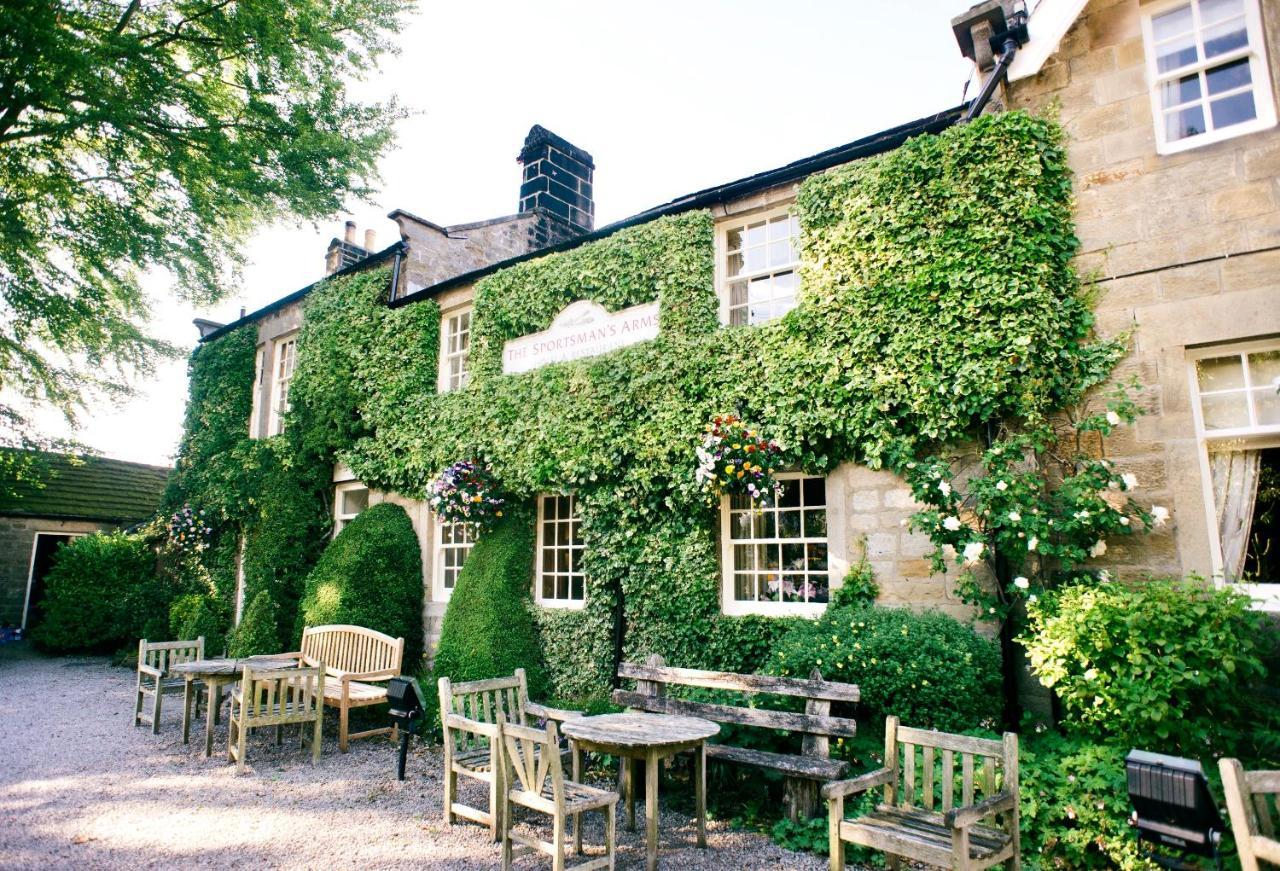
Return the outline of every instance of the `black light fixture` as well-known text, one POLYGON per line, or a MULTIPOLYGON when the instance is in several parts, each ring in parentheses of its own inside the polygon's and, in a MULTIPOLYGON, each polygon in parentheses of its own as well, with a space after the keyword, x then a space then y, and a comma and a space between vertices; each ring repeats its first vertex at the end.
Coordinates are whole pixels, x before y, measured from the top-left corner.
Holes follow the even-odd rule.
MULTIPOLYGON (((1211 793, 1201 765, 1199 761, 1134 749, 1125 757, 1129 797, 1135 811, 1134 820, 1139 840, 1163 847, 1172 847, 1191 854, 1212 857, 1219 871, 1222 867, 1219 846, 1225 826, 1211 793)), ((1192 869, 1198 867, 1174 857, 1152 853, 1149 857, 1163 867, 1174 869, 1192 869)))
POLYGON ((389 715, 400 732, 400 741, 397 772, 399 780, 403 781, 405 777, 406 758, 410 737, 420 731, 425 720, 425 698, 415 678, 409 677, 394 677, 388 682, 387 693, 389 705, 389 715))

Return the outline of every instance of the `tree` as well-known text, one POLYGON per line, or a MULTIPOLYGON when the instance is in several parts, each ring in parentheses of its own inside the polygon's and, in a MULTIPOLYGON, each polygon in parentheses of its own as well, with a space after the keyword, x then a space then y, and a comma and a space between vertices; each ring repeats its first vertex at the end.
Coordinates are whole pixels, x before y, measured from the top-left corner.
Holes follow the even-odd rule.
POLYGON ((174 350, 147 333, 148 300, 138 281, 146 269, 163 268, 182 297, 207 304, 231 289, 242 259, 237 247, 248 230, 288 214, 313 221, 338 211, 349 196, 366 197, 400 111, 394 104, 363 103, 350 97, 346 84, 375 65, 412 0, 51 0, 7 0, 0 8, 0 390, 0 444, 30 444, 35 436, 23 409, 33 405, 57 407, 72 423, 89 394, 127 394, 124 375, 147 373, 158 357, 174 350))

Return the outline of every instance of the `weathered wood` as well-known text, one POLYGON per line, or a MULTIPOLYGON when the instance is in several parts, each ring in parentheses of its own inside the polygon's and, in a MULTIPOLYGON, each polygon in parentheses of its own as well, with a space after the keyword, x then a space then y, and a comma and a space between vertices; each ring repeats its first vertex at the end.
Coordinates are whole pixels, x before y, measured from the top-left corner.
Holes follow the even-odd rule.
POLYGON ((859 688, 855 685, 811 679, 804 679, 680 668, 623 662, 618 667, 618 677, 648 681, 661 684, 671 684, 754 693, 763 693, 832 701, 857 702, 860 697, 859 688))
POLYGON ((305 747, 308 730, 306 724, 310 723, 312 762, 318 761, 321 749, 323 717, 322 705, 325 670, 322 662, 313 667, 269 669, 247 665, 243 668, 239 686, 233 694, 228 736, 228 757, 242 773, 246 768, 247 738, 250 731, 257 728, 300 724, 302 741, 305 747))
MULTIPOLYGON (((165 642, 148 642, 145 638, 139 641, 137 670, 136 677, 134 726, 142 725, 144 719, 149 719, 153 734, 158 734, 161 714, 163 695, 184 692, 184 716, 187 708, 185 680, 173 672, 174 668, 186 662, 203 659, 205 639, 201 636, 193 641, 182 640, 165 642), (144 703, 147 698, 151 699, 150 711, 144 714, 144 703)), ((189 726, 184 719, 184 731, 189 726)))
POLYGON ((896 775, 895 771, 886 767, 847 780, 831 782, 824 785, 821 790, 823 797, 828 799, 842 798, 880 786, 889 784, 896 775))
POLYGON ((804 733, 852 737, 856 735, 856 722, 848 719, 755 708, 744 708, 727 705, 692 701, 662 696, 651 696, 624 690, 613 690, 612 699, 617 704, 650 712, 691 716, 724 723, 785 730, 804 733))
POLYGON ((566 721, 562 728, 564 734, 576 740, 598 744, 606 744, 621 751, 640 749, 658 748, 704 740, 718 734, 720 728, 713 722, 688 716, 661 716, 649 713, 632 712, 586 717, 566 721))
POLYGON ((837 779, 847 771, 848 764, 844 761, 790 754, 782 754, 727 745, 716 744, 708 746, 707 755, 713 759, 764 768, 797 778, 823 782, 837 779))
POLYGON ((1276 829, 1267 800, 1275 802, 1280 791, 1280 771, 1245 771, 1239 760, 1232 758, 1219 759, 1219 767, 1242 871, 1259 871, 1259 860, 1280 865, 1280 842, 1276 838, 1276 829))
POLYGON ((1005 862, 1010 869, 1020 868, 1020 849, 1018 809, 1017 735, 1006 733, 1000 742, 901 727, 894 716, 886 718, 885 769, 862 778, 828 785, 823 791, 829 800, 832 871, 846 841, 886 852, 892 866, 903 858, 955 869, 981 869, 1005 862), (851 821, 843 819, 843 803, 836 798, 883 781, 885 785, 885 800, 875 811, 851 821), (935 752, 941 751, 942 814, 933 810, 935 752), (961 753, 962 781, 962 806, 954 807, 954 753, 961 753), (922 806, 915 806, 916 748, 922 748, 922 806), (980 760, 983 801, 974 803, 975 759, 980 760), (997 794, 997 768, 1003 778, 1003 790, 997 794), (900 798, 896 791, 899 776, 903 785, 900 798), (998 818, 1002 826, 988 824, 998 818))
POLYGON ((390 727, 368 730, 354 735, 349 732, 349 712, 353 708, 386 703, 386 687, 372 684, 367 681, 386 681, 401 674, 404 641, 365 627, 340 624, 304 628, 299 656, 301 663, 311 666, 324 662, 328 679, 324 687, 324 704, 339 710, 339 750, 345 754, 350 739, 394 732, 390 727))

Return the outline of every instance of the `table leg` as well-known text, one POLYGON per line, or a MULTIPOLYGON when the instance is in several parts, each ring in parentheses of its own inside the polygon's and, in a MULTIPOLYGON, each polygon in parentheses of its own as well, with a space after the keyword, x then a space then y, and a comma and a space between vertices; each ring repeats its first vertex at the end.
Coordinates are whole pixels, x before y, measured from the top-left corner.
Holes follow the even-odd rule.
POLYGON ((706 848, 706 743, 700 743, 696 752, 695 792, 696 798, 697 828, 697 847, 706 848))
POLYGON ((213 721, 215 725, 220 724, 221 686, 221 683, 215 683, 211 697, 214 701, 214 706, 213 721))
POLYGON ((182 740, 184 745, 189 743, 190 722, 192 715, 193 679, 187 678, 184 682, 183 715, 182 722, 182 740))
POLYGON ((651 750, 646 755, 646 775, 645 794, 647 831, 646 836, 646 871, 657 871, 658 827, 659 818, 658 805, 659 761, 657 752, 651 750))
MULTIPOLYGON (((582 752, 577 742, 570 739, 570 744, 572 755, 572 780, 576 783, 581 783, 582 752)), ((575 813, 573 817, 574 839, 574 850, 577 855, 583 855, 583 843, 581 817, 581 813, 575 813)))
POLYGON ((620 757, 620 761, 626 805, 627 823, 627 831, 636 832, 635 815, 635 766, 633 760, 629 757, 620 757))
POLYGON ((216 720, 216 713, 220 705, 220 685, 216 678, 210 678, 208 684, 208 691, 206 719, 205 756, 211 758, 213 746, 213 737, 216 720))

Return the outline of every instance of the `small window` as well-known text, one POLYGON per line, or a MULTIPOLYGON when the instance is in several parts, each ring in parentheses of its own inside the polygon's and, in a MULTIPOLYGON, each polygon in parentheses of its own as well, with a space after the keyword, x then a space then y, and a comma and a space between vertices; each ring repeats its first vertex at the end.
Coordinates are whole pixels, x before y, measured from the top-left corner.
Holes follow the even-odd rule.
POLYGON ((1196 382, 1200 415, 1204 434, 1209 439, 1280 433, 1280 341, 1274 346, 1228 353, 1214 352, 1195 361, 1196 382))
POLYGON ((265 359, 265 346, 261 346, 257 349, 255 357, 254 380, 252 391, 252 402, 249 423, 249 434, 251 438, 260 438, 259 426, 261 398, 265 373, 264 365, 265 359))
POLYGON ((755 508, 747 497, 725 497, 722 503, 722 528, 725 612, 732 614, 812 614, 820 612, 828 601, 830 583, 826 481, 823 477, 781 476, 782 494, 775 505, 755 508))
POLYGON ((539 500, 538 556, 536 586, 536 600, 543 605, 565 607, 581 607, 585 601, 585 577, 580 566, 583 547, 581 535, 581 519, 576 495, 543 495, 539 500))
POLYGON ((1170 153, 1270 127, 1276 122, 1257 0, 1184 0, 1159 6, 1144 16, 1143 25, 1151 96, 1159 153, 1170 153))
POLYGON ((718 270, 721 280, 723 322, 731 326, 764 323, 782 316, 795 307, 799 285, 799 220, 787 210, 724 226, 720 234, 721 258, 718 270))
POLYGON ((277 340, 274 347, 274 392, 271 409, 269 435, 277 435, 284 432, 285 425, 285 417, 289 409, 289 389, 296 362, 296 335, 277 340))
POLYGON ((368 507, 370 494, 368 488, 358 482, 339 484, 335 491, 335 518, 333 535, 336 537, 346 525, 368 507))
POLYGON ((441 335, 440 370, 439 389, 442 393, 462 389, 469 383, 468 361, 472 312, 468 309, 449 316, 445 319, 441 335))
POLYGON ((435 523, 435 579, 436 601, 448 601, 454 589, 463 566, 475 542, 475 530, 472 524, 456 522, 435 523))

